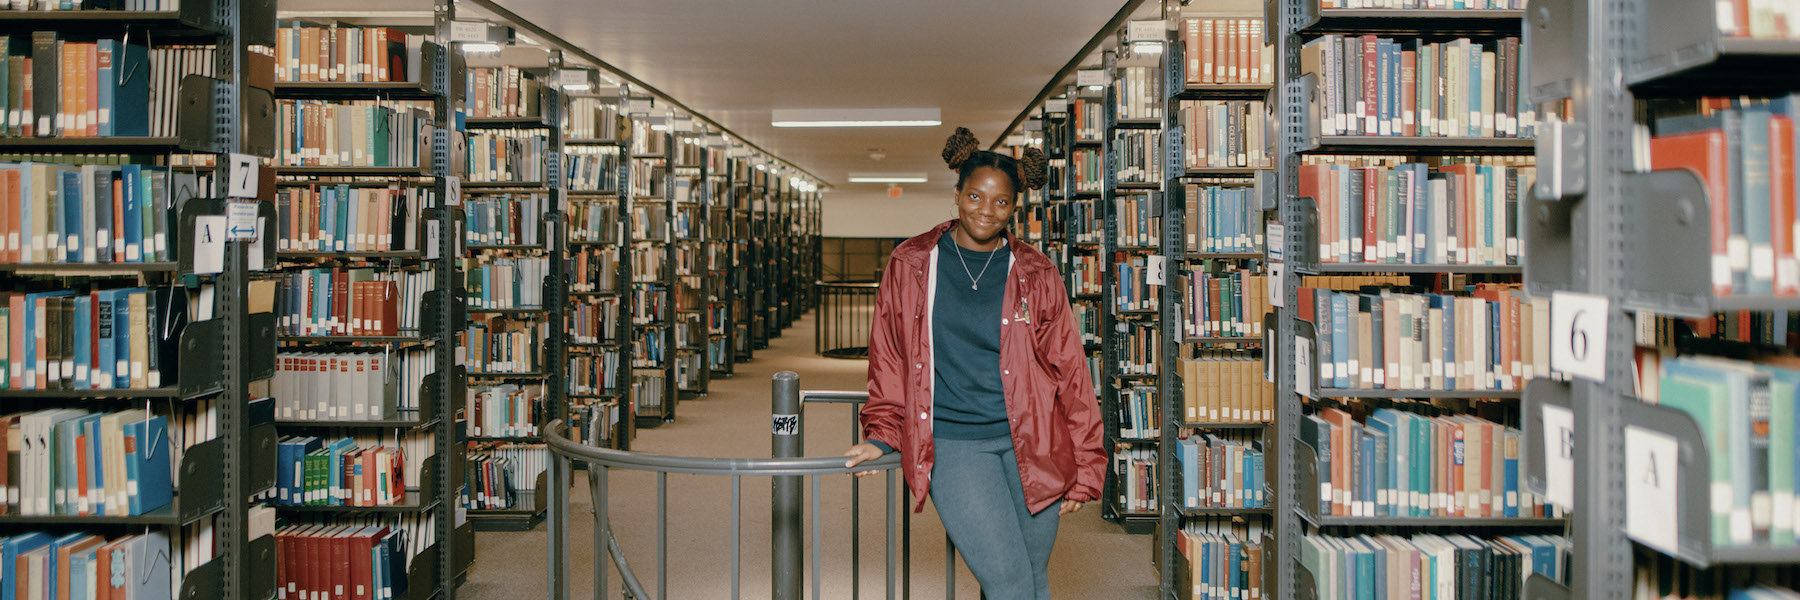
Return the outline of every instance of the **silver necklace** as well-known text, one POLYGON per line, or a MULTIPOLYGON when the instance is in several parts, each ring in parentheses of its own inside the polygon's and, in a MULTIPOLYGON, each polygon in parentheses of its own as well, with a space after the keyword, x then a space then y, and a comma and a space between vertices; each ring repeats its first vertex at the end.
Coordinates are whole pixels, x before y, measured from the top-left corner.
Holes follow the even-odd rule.
MULTIPOLYGON (((979 276, 971 272, 966 263, 966 259, 963 255, 960 244, 956 242, 953 235, 953 246, 956 248, 959 260, 964 268, 967 275, 971 278, 972 282, 971 289, 978 291, 979 276)), ((984 276, 999 248, 991 252, 980 274, 984 276)))

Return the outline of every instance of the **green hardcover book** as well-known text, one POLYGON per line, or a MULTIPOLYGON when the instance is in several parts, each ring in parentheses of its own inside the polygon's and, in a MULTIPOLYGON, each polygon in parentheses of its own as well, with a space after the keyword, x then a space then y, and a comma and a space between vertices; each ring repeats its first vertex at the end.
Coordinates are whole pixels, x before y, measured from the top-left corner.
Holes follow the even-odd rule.
POLYGON ((1770 375, 1769 478, 1769 488, 1773 505, 1770 538, 1773 545, 1793 545, 1796 541, 1793 516, 1796 460, 1796 448, 1800 441, 1796 436, 1795 426, 1797 415, 1795 394, 1800 393, 1800 372, 1776 367, 1760 366, 1760 370, 1770 375))
MULTIPOLYGON (((1666 372, 1660 382, 1660 402, 1664 406, 1685 412, 1693 418, 1705 438, 1705 444, 1710 453, 1712 542, 1716 545, 1730 545, 1731 539, 1732 502, 1731 459, 1728 451, 1730 432, 1729 423, 1730 403, 1728 386, 1721 381, 1697 379, 1666 372)), ((1676 361, 1669 366, 1682 362, 1676 361)))

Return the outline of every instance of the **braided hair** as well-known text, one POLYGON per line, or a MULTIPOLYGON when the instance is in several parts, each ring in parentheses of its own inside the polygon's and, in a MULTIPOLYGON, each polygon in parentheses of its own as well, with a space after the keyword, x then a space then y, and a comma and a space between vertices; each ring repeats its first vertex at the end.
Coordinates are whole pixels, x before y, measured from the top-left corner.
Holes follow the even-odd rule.
POLYGON ((1021 158, 1016 159, 1007 155, 979 149, 980 143, 967 128, 958 127, 946 142, 942 155, 949 168, 958 173, 956 188, 961 189, 969 176, 978 169, 985 167, 995 168, 1007 175, 1016 193, 1029 189, 1041 189, 1047 181, 1047 159, 1040 149, 1032 147, 1026 149, 1021 158))

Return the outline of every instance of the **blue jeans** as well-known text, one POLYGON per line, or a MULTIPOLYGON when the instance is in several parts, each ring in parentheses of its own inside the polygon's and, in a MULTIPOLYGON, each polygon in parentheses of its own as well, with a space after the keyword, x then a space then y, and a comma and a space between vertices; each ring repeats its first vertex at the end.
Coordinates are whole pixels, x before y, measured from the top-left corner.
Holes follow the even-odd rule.
POLYGON ((1059 509, 1056 503, 1034 515, 1027 508, 1010 434, 982 440, 934 439, 936 455, 929 492, 947 533, 989 600, 1048 600, 1050 596, 1047 570, 1059 523, 1059 509))

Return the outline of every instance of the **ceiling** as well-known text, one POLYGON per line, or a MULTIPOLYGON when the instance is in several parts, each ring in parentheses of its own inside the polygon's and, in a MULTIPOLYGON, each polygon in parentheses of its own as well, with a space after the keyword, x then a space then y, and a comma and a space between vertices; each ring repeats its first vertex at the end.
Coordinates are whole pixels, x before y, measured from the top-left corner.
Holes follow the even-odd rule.
POLYGON ((907 184, 907 196, 947 194, 952 181, 938 154, 955 126, 968 126, 985 144, 994 140, 1045 85, 1121 7, 1123 0, 1017 0, 970 2, 966 0, 755 0, 496 0, 498 4, 667 94, 773 154, 808 171, 835 187, 830 196, 883 193, 886 184, 849 184, 847 173, 868 171, 927 173, 929 184, 907 184), (942 127, 806 129, 770 127, 770 109, 845 108, 940 108, 942 127), (877 162, 868 156, 873 148, 883 149, 887 158, 877 162))

